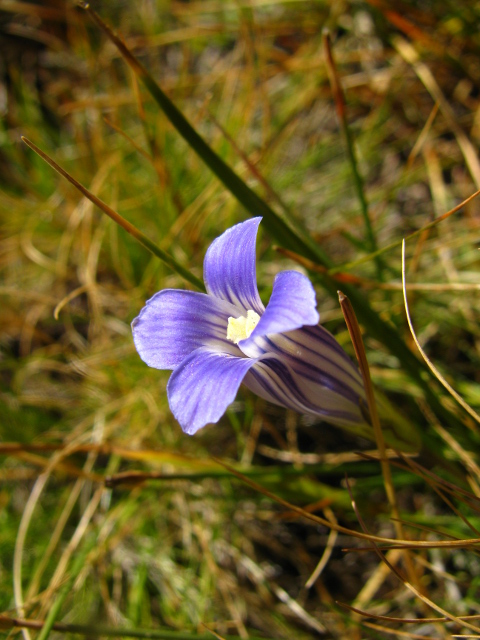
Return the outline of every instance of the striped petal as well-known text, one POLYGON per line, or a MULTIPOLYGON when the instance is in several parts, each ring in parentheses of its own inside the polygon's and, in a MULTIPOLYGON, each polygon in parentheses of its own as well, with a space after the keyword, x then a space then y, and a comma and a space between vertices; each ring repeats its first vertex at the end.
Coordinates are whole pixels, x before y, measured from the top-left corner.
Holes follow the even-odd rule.
POLYGON ((256 363, 255 359, 238 357, 225 353, 213 352, 205 348, 201 348, 190 354, 173 372, 167 386, 167 392, 170 409, 186 434, 192 435, 207 424, 217 422, 235 398, 239 387, 248 371, 256 363))
MULTIPOLYGON (((286 363, 293 371, 304 379, 328 388, 349 400, 356 402, 359 397, 365 398, 363 383, 360 373, 348 356, 327 330, 320 326, 304 327, 296 331, 257 338, 247 351, 248 357, 261 358, 270 354, 277 357, 286 363)), ((246 351, 241 341, 242 352, 246 351)))
POLYGON ((362 378, 357 368, 331 334, 321 326, 311 326, 281 334, 277 334, 256 338, 246 351, 243 341, 239 344, 249 357, 255 358, 260 362, 244 381, 251 390, 265 398, 293 409, 320 416, 340 424, 346 420, 350 423, 364 423, 361 405, 366 406, 366 399, 362 378))
POLYGON ((231 342, 226 339, 226 334, 229 316, 238 315, 238 309, 225 301, 197 292, 166 289, 153 296, 132 323, 132 328, 135 345, 140 356, 147 365, 160 369, 174 369, 193 351, 203 346, 216 350, 240 356, 242 355, 238 348, 231 342))
POLYGON ((306 276, 296 271, 285 271, 278 274, 275 278, 270 300, 264 313, 250 337, 240 342, 239 346, 246 355, 250 355, 250 351, 259 337, 287 332, 297 329, 305 325, 316 325, 319 321, 319 315, 316 309, 316 296, 312 284, 306 276))
POLYGON ((247 387, 256 394, 273 403, 293 410, 302 413, 313 415, 334 424, 357 427, 365 424, 365 419, 362 413, 359 397, 349 399, 317 381, 312 380, 294 371, 285 361, 274 355, 267 354, 258 359, 254 367, 247 373, 244 382, 247 387))
POLYGON ((259 297, 256 281, 256 256, 255 251, 257 231, 261 218, 257 217, 236 225, 226 231, 212 243, 207 251, 204 262, 204 279, 208 294, 229 302, 246 311, 250 309, 261 315, 264 310, 264 306, 259 297))

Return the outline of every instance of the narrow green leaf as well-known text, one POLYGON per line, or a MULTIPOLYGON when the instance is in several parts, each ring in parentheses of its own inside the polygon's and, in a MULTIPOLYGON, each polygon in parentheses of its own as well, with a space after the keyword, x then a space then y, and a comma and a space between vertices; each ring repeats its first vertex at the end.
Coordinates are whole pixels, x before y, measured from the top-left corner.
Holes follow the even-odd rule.
POLYGON ((210 147, 163 91, 145 68, 131 52, 125 44, 87 4, 83 6, 97 24, 101 28, 117 47, 127 62, 138 76, 171 123, 190 146, 251 215, 263 217, 265 226, 269 233, 285 246, 327 266, 334 266, 329 258, 304 230, 298 227, 294 229, 288 224, 233 171, 210 147))
MULTIPOLYGON (((51 630, 63 633, 74 634, 89 637, 136 638, 144 640, 212 640, 213 636, 211 633, 200 633, 180 631, 174 631, 167 629, 148 629, 119 627, 117 628, 109 626, 96 624, 87 625, 68 623, 55 623, 51 626, 51 630)), ((0 630, 10 630, 14 628, 39 629, 46 623, 28 619, 12 618, 2 615, 0 617, 0 630)), ((239 636, 230 635, 226 635, 224 640, 240 640, 239 636)), ((265 638, 249 635, 249 640, 265 640, 265 638)), ((40 638, 40 634, 36 639, 40 638)))
MULTIPOLYGON (((338 117, 345 141, 347 153, 352 173, 353 180, 365 225, 366 237, 369 247, 369 251, 373 252, 377 250, 377 244, 372 224, 370 218, 367 201, 364 188, 364 183, 358 165, 355 149, 353 135, 349 126, 346 111, 346 102, 339 75, 337 70, 332 51, 330 35, 328 31, 324 31, 323 38, 325 60, 332 90, 334 96, 338 117)), ((376 260, 378 277, 382 280, 382 264, 377 256, 376 260)))
POLYGON ((113 220, 174 271, 197 288, 201 290, 205 290, 203 282, 179 263, 169 254, 161 249, 144 234, 132 224, 124 218, 91 192, 74 178, 64 169, 57 164, 53 159, 40 149, 36 145, 26 138, 22 137, 22 141, 36 153, 57 172, 64 177, 74 186, 87 198, 113 220))
POLYGON ((402 238, 391 243, 376 251, 362 257, 351 262, 328 269, 328 273, 332 275, 341 272, 353 269, 359 265, 370 261, 383 254, 391 251, 394 249, 402 246, 404 240, 407 241, 421 234, 425 231, 431 229, 461 209, 480 195, 480 190, 477 191, 450 210, 436 218, 431 222, 423 226, 419 229, 402 238))
POLYGON ((64 583, 50 608, 46 619, 37 637, 37 640, 47 640, 55 625, 55 621, 60 614, 61 609, 67 597, 70 593, 74 582, 78 575, 85 565, 86 557, 95 544, 93 536, 85 547, 76 554, 74 561, 68 580, 64 583))

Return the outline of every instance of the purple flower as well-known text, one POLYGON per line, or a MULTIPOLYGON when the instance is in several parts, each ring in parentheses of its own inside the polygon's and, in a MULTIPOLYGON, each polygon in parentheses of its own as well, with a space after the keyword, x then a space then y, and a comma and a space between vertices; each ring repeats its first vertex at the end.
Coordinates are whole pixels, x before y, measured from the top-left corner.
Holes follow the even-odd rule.
POLYGON ((299 412, 316 416, 343 427, 362 430, 367 425, 361 406, 366 404, 362 380, 356 367, 330 333, 318 324, 315 292, 308 278, 296 271, 282 271, 275 278, 271 297, 266 309, 259 296, 256 281, 255 243, 260 218, 254 218, 230 228, 212 243, 205 256, 204 277, 207 293, 167 289, 159 292, 150 299, 132 324, 134 341, 141 359, 151 367, 174 370, 166 387, 171 410, 185 432, 192 435, 209 423, 216 423, 234 400, 241 383, 266 400, 299 412))

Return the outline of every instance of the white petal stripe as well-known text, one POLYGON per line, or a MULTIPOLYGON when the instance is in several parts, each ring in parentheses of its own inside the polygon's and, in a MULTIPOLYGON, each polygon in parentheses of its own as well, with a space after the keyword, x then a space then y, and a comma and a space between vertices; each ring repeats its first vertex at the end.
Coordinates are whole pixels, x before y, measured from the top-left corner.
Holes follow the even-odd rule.
POLYGON ((285 364, 275 357, 265 357, 254 366, 245 377, 244 384, 258 395, 272 402, 299 412, 317 416, 330 422, 342 425, 348 424, 357 425, 364 422, 359 405, 351 403, 335 393, 319 385, 313 385, 299 376, 292 373, 285 364))

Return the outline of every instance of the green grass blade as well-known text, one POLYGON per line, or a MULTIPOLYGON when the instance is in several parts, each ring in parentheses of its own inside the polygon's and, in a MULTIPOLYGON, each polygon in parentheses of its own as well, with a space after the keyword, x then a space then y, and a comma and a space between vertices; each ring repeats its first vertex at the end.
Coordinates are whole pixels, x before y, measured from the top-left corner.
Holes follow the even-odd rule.
POLYGON ((359 265, 365 263, 393 250, 402 246, 404 240, 407 241, 421 234, 425 231, 431 229, 452 215, 457 212, 474 199, 480 195, 480 190, 477 191, 450 210, 424 226, 402 238, 391 243, 377 250, 351 262, 328 269, 328 273, 333 275, 340 272, 350 270, 355 268, 359 265))
POLYGON ((88 5, 84 5, 86 9, 96 23, 106 34, 117 47, 126 61, 137 75, 171 123, 190 146, 251 215, 263 217, 265 226, 271 235, 275 237, 281 244, 326 266, 333 266, 329 258, 311 238, 307 233, 298 227, 294 229, 286 222, 235 173, 205 141, 163 91, 158 84, 123 42, 88 5))
MULTIPOLYGON (((353 136, 347 119, 346 110, 346 102, 340 79, 333 56, 331 45, 330 34, 326 30, 323 35, 323 40, 326 63, 332 91, 336 105, 337 113, 345 140, 346 148, 354 184, 364 221, 366 236, 370 252, 375 252, 378 248, 372 224, 370 218, 363 180, 358 165, 355 149, 353 136)), ((376 258, 377 272, 380 279, 382 279, 382 265, 378 255, 376 258)))
POLYGON ((76 555, 71 571, 70 575, 68 579, 61 588, 57 596, 49 610, 47 617, 42 628, 37 637, 37 640, 47 640, 54 627, 55 621, 60 614, 61 609, 67 597, 70 593, 74 582, 82 569, 85 565, 86 557, 88 553, 93 547, 95 543, 92 537, 86 548, 76 555))
POLYGON ((188 282, 200 290, 205 290, 203 282, 178 262, 169 254, 161 249, 144 234, 132 224, 92 193, 32 142, 23 136, 22 141, 37 154, 56 171, 70 182, 74 186, 87 198, 139 242, 174 271, 184 278, 188 282))
MULTIPOLYGON (((133 638, 148 640, 211 640, 214 636, 210 634, 179 631, 174 631, 167 629, 149 629, 118 627, 118 628, 102 625, 95 624, 87 625, 68 623, 53 623, 50 630, 63 633, 75 634, 83 636, 92 637, 133 638)), ((10 618, 2 615, 0 618, 0 630, 9 630, 13 628, 17 628, 38 629, 41 624, 47 624, 32 620, 14 618, 10 618)), ((223 637, 227 640, 240 640, 239 636, 229 634, 223 637)), ((249 635, 249 640, 266 640, 262 637, 249 635)), ((41 637, 38 635, 37 640, 41 637)))

